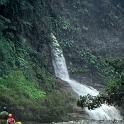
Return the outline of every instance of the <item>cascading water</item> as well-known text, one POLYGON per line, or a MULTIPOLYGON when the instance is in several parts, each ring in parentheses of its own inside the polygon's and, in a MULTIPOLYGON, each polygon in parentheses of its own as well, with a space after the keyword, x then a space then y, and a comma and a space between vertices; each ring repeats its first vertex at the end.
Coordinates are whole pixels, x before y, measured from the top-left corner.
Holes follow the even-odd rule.
MULTIPOLYGON (((76 81, 69 78, 68 70, 67 69, 65 59, 63 55, 62 50, 59 49, 60 47, 57 40, 56 41, 56 37, 52 34, 51 34, 53 41, 51 46, 52 59, 53 67, 54 65, 55 75, 59 78, 60 78, 64 81, 65 81, 70 84, 73 89, 79 96, 81 95, 83 96, 89 94, 93 96, 95 96, 99 94, 99 93, 100 92, 95 89, 94 88, 83 85, 76 81)), ((104 104, 99 108, 94 109, 96 110, 87 110, 89 109, 85 108, 86 113, 88 113, 90 119, 99 120, 121 120, 123 119, 122 116, 121 116, 119 111, 113 106, 109 106, 104 104)))

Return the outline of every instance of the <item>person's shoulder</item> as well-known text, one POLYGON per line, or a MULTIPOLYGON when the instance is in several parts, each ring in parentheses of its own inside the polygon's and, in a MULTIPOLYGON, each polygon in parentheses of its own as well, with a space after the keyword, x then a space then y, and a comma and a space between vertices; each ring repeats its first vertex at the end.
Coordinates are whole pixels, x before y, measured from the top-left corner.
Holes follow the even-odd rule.
POLYGON ((2 111, 2 113, 9 113, 6 111, 2 111))
POLYGON ((5 111, 0 111, 3 112, 7 112, 5 111))

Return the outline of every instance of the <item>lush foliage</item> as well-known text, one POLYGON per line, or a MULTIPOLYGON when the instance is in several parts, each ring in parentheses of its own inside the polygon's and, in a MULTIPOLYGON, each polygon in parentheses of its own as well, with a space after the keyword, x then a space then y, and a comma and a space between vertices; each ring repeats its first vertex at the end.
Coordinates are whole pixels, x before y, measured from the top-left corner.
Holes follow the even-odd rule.
MULTIPOLYGON (((17 119, 21 119, 21 121, 29 120, 34 121, 38 120, 39 121, 46 122, 66 120, 70 117, 68 114, 71 110, 70 106, 66 104, 70 102, 69 96, 65 96, 58 90, 63 86, 61 86, 53 80, 52 75, 53 73, 50 54, 49 49, 49 44, 50 40, 49 35, 52 31, 54 33, 61 45, 64 53, 68 61, 67 62, 70 73, 84 73, 95 82, 106 84, 111 80, 116 79, 120 77, 119 86, 118 85, 118 81, 112 83, 108 85, 108 90, 111 94, 116 89, 122 95, 124 93, 121 93, 122 89, 120 87, 122 86, 123 78, 118 72, 114 73, 114 68, 109 68, 106 64, 104 60, 101 56, 106 54, 111 56, 116 53, 116 49, 112 49, 115 51, 101 51, 95 47, 91 47, 89 48, 91 40, 94 40, 89 36, 93 35, 100 34, 101 29, 110 30, 110 31, 119 28, 121 28, 122 24, 120 20, 123 20, 123 4, 122 0, 117 1, 111 0, 102 0, 93 2, 92 0, 87 1, 87 0, 81 1, 83 0, 67 0, 58 1, 48 0, 1 0, 0 3, 0 91, 3 92, 0 97, 3 102, 0 103, 1 107, 5 105, 8 107, 9 111, 13 113, 17 119), (95 30, 99 31, 95 34, 95 30), (117 89, 114 87, 118 86, 119 87, 117 89), (92 27, 93 24, 96 27, 92 27), (69 62, 73 62, 70 65, 69 62), (91 75, 93 77, 89 77, 91 75)), ((100 96, 94 98, 96 99, 102 97, 100 96)), ((92 97, 88 96, 88 100, 92 97)))
POLYGON ((100 93, 96 96, 89 95, 89 94, 85 96, 80 96, 80 99, 78 99, 77 104, 77 106, 81 107, 83 109, 84 107, 88 107, 89 111, 90 109, 94 109, 101 106, 103 104, 113 105, 117 105, 122 107, 124 104, 124 74, 123 63, 124 63, 123 59, 115 58, 109 58, 111 59, 107 59, 106 62, 110 64, 109 65, 115 68, 115 72, 119 73, 120 75, 119 79, 115 81, 108 83, 107 88, 107 94, 104 94, 100 93))
POLYGON ((70 118, 69 113, 72 108, 70 104, 66 105, 69 101, 68 96, 65 96, 59 91, 60 85, 54 81, 51 74, 48 72, 52 71, 48 68, 52 65, 50 65, 48 48, 49 38, 49 33, 53 29, 51 21, 52 20, 51 13, 49 9, 49 1, 45 0, 37 0, 33 1, 29 0, 1 0, 0 3, 0 91, 1 93, 0 98, 2 102, 0 104, 1 110, 4 105, 8 108, 8 111, 13 113, 13 117, 17 120, 22 121, 38 121, 46 123, 47 122, 67 120, 70 118))
MULTIPOLYGON (((45 76, 47 75, 43 72, 36 75, 44 75, 42 76, 42 80, 38 77, 38 81, 37 83, 37 79, 35 76, 32 80, 26 79, 25 75, 21 72, 23 71, 12 71, 9 75, 2 78, 0 78, 0 92, 2 93, 0 97, 2 101, 1 104, 1 106, 6 106, 8 107, 8 111, 13 113, 14 118, 17 120, 25 121, 29 121, 29 119, 32 121, 41 121, 45 123, 48 122, 63 120, 67 120, 72 117, 68 114, 71 110, 71 106, 68 104, 66 107, 65 104, 70 100, 66 98, 66 97, 70 98, 67 96, 65 97, 61 92, 56 89, 60 88, 58 86, 49 75, 45 76), (38 86, 38 82, 40 83, 38 86)), ((36 70, 39 71, 41 70, 36 70)))

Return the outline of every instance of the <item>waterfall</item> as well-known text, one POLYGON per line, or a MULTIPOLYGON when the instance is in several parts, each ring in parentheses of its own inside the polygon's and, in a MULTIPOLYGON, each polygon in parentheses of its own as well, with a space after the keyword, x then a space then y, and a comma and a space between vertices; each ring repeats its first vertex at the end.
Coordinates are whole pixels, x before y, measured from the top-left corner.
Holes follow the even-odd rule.
MULTIPOLYGON (((84 85, 80 83, 79 82, 69 78, 69 74, 66 66, 65 58, 64 58, 62 50, 61 50, 57 40, 55 36, 52 34, 51 33, 52 38, 52 42, 53 40, 51 47, 52 61, 54 68, 56 77, 60 78, 64 81, 65 81, 70 84, 70 85, 75 92, 80 96, 81 95, 83 96, 89 94, 93 96, 95 96, 99 94, 99 93, 100 92, 95 89, 89 86, 84 85)), ((89 119, 100 120, 121 120, 123 119, 121 115, 120 116, 120 111, 115 108, 114 106, 109 106, 104 104, 99 108, 97 108, 93 110, 89 110, 86 108, 85 107, 85 112, 89 115, 89 119)))

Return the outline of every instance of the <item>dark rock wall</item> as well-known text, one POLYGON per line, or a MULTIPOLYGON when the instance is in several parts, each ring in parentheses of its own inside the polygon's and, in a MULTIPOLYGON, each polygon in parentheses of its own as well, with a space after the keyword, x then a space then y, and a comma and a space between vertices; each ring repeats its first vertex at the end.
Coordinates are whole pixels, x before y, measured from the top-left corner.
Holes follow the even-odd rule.
MULTIPOLYGON (((92 79, 92 83, 100 83, 105 82, 107 81, 103 81, 106 76, 104 77, 100 77, 102 73, 93 67, 96 63, 92 66, 91 65, 89 55, 86 56, 87 53, 94 56, 99 57, 99 56, 103 58, 114 57, 124 57, 124 53, 123 55, 124 49, 124 32, 124 22, 123 24, 124 18, 124 12, 123 8, 124 4, 121 0, 117 1, 111 0, 94 0, 96 1, 88 0, 67 0, 69 1, 63 0, 51 0, 51 12, 54 16, 55 14, 54 22, 55 24, 54 33, 62 48, 66 61, 68 67, 75 68, 80 67, 78 68, 83 68, 88 70, 88 72, 79 73, 73 72, 69 70, 69 72, 73 79, 74 73, 77 79, 76 75, 80 75, 79 80, 80 82, 80 78, 83 77, 90 78, 91 81, 92 79)), ((99 70, 103 70, 102 65, 99 68, 99 70)))

